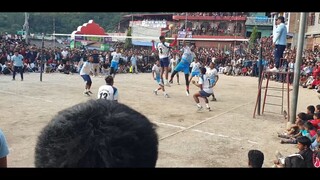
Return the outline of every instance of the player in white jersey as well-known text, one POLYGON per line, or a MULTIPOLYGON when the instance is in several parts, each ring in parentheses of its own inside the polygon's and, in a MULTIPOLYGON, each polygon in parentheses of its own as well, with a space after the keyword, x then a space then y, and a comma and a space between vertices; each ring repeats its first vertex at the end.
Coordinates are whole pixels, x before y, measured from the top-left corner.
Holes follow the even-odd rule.
POLYGON ((164 36, 160 36, 159 39, 160 39, 160 43, 157 43, 156 48, 154 45, 154 41, 152 41, 153 43, 153 50, 155 50, 155 47, 158 51, 159 58, 160 60, 161 72, 160 74, 162 84, 163 82, 163 74, 165 71, 165 85, 170 86, 170 85, 168 81, 168 75, 169 57, 170 49, 177 44, 177 37, 176 35, 174 41, 170 44, 164 41, 166 41, 166 40, 164 36))
MULTIPOLYGON (((180 61, 178 53, 174 53, 173 58, 170 60, 171 74, 173 73, 175 68, 180 61)), ((180 85, 179 80, 179 73, 176 74, 177 78, 177 84, 180 85)))
POLYGON ((91 56, 89 56, 87 61, 83 63, 82 67, 80 71, 80 75, 84 80, 86 82, 84 94, 87 94, 85 95, 90 96, 91 93, 92 95, 92 92, 90 90, 92 83, 92 81, 90 77, 90 73, 91 73, 95 72, 93 70, 92 61, 93 63, 93 57, 91 56))
POLYGON ((195 57, 193 62, 190 64, 190 68, 192 68, 191 73, 191 74, 190 78, 189 83, 192 81, 193 77, 196 77, 194 76, 199 77, 200 75, 200 71, 201 65, 197 57, 195 57))
POLYGON ((114 82, 113 77, 110 75, 105 78, 106 85, 101 85, 98 91, 97 98, 99 99, 103 99, 115 101, 118 101, 118 97, 119 95, 118 90, 117 88, 113 86, 114 82))
MULTIPOLYGON (((208 68, 206 73, 210 80, 211 85, 209 85, 213 87, 212 88, 215 86, 219 79, 219 77, 217 69, 215 67, 215 63, 213 62, 211 62, 209 66, 209 68, 208 68)), ((212 97, 211 101, 216 101, 216 99, 214 93, 212 93, 212 97)))
POLYGON ((196 83, 193 79, 192 82, 193 84, 200 88, 200 91, 194 94, 193 97, 196 103, 197 103, 198 111, 202 110, 203 108, 200 104, 199 97, 202 97, 205 101, 207 110, 211 111, 210 107, 209 106, 209 102, 207 98, 208 97, 212 95, 213 91, 213 89, 212 89, 209 77, 206 74, 206 68, 201 68, 201 75, 200 75, 198 83, 196 83))
POLYGON ((158 59, 152 68, 152 76, 154 80, 156 80, 159 86, 158 88, 153 91, 155 95, 157 95, 157 91, 160 90, 162 90, 164 95, 164 97, 169 98, 168 94, 165 91, 165 89, 163 83, 162 84, 160 74, 161 72, 160 63, 158 59))
POLYGON ((115 52, 112 52, 111 54, 112 58, 110 68, 111 68, 110 73, 111 76, 112 74, 114 79, 115 77, 115 75, 118 69, 119 63, 120 58, 123 58, 119 47, 117 47, 115 52))
POLYGON ((172 83, 173 79, 173 78, 179 71, 183 71, 185 75, 186 87, 186 93, 188 97, 189 95, 189 67, 191 63, 195 57, 196 56, 194 52, 193 52, 195 48, 193 45, 190 47, 186 45, 185 41, 183 41, 183 54, 180 61, 177 66, 176 66, 174 71, 171 75, 170 81, 168 82, 172 83))

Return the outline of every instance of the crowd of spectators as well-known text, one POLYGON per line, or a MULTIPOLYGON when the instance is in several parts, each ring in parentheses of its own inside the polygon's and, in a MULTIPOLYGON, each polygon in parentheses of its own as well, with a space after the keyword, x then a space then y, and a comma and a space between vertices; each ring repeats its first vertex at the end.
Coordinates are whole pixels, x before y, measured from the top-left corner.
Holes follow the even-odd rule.
MULTIPOLYGON (((40 66, 42 58, 44 72, 49 73, 58 72, 67 74, 78 73, 83 62, 89 54, 94 54, 95 63, 99 63, 98 74, 103 75, 108 73, 110 62, 112 58, 111 51, 104 51, 75 48, 74 49, 54 47, 45 47, 42 54, 42 48, 33 45, 27 44, 19 38, 10 39, 4 34, 0 40, 0 70, 1 74, 12 74, 11 60, 14 50, 18 49, 20 54, 24 57, 24 66, 23 70, 26 72, 40 72, 40 66)), ((207 65, 212 61, 216 62, 216 67, 219 73, 237 76, 251 76, 258 77, 259 73, 259 45, 257 42, 250 47, 247 43, 236 46, 237 50, 226 51, 220 48, 210 48, 196 47, 195 53, 202 64, 207 65)), ((303 51, 302 58, 300 85, 306 88, 314 89, 320 92, 319 83, 320 85, 320 54, 318 50, 313 51, 307 49, 303 51)), ((131 57, 134 52, 136 55, 138 72, 151 72, 151 67, 158 57, 156 52, 152 52, 150 47, 137 47, 128 49, 121 48, 122 58, 120 61, 120 67, 117 73, 129 73, 131 69, 131 57)), ((272 67, 274 58, 272 44, 272 37, 264 37, 257 41, 262 42, 262 64, 264 71, 272 67)), ((287 72, 287 71, 294 72, 296 53, 296 48, 291 49, 287 48, 284 53, 281 65, 280 71, 287 72)), ((172 50, 172 55, 176 53, 181 57, 182 53, 178 46, 172 50)), ((283 82, 287 81, 285 75, 277 81, 283 82)), ((293 76, 289 76, 290 84, 293 80, 293 76)))

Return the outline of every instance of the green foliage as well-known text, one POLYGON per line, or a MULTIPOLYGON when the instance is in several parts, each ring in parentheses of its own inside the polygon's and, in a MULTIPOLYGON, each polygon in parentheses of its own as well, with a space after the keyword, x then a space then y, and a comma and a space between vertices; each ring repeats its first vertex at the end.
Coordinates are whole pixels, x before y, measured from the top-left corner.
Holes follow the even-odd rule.
MULTIPOLYGON (((124 48, 127 49, 128 49, 132 47, 132 38, 126 38, 125 41, 124 48)), ((131 29, 130 27, 129 27, 127 32, 127 36, 131 36, 131 32, 132 34, 131 29)))
POLYGON ((254 26, 254 27, 251 34, 249 42, 249 45, 251 49, 253 48, 255 43, 258 36, 258 30, 257 26, 254 26))
MULTIPOLYGON (((54 28, 56 33, 70 34, 80 26, 92 19, 102 27, 104 28, 106 32, 114 32, 117 28, 121 17, 128 13, 122 13, 118 12, 112 13, 92 13, 94 12, 86 13, 68 13, 64 12, 52 13, 47 12, 45 13, 29 13, 29 33, 42 33, 49 34, 53 33, 54 28)), ((0 12, 0 32, 16 33, 18 30, 22 30, 25 18, 23 13, 4 13, 0 12)))

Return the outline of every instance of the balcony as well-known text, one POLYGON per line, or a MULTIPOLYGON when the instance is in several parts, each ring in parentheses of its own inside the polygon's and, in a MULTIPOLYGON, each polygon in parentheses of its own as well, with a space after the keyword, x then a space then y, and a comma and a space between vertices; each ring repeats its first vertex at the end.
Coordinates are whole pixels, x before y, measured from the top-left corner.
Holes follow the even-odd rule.
POLYGON ((257 25, 258 26, 273 26, 273 21, 274 19, 272 18, 262 17, 256 16, 258 17, 247 17, 247 19, 245 23, 245 25, 249 25, 253 26, 257 25))

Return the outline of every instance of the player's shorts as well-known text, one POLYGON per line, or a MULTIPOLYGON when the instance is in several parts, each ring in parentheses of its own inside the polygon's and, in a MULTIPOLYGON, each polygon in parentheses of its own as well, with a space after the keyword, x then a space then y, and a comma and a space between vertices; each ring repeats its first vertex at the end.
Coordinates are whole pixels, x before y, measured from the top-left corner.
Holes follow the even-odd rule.
POLYGON ((213 87, 214 82, 215 84, 215 79, 210 78, 209 80, 210 86, 211 87, 213 87))
POLYGON ((157 84, 161 85, 162 87, 163 85, 163 84, 160 78, 160 76, 155 78, 157 79, 156 80, 157 84))
POLYGON ((113 61, 111 61, 111 66, 110 67, 114 69, 116 72, 118 68, 118 64, 120 63, 113 61))
POLYGON ((89 75, 81 75, 81 76, 86 83, 87 81, 87 85, 88 84, 92 83, 91 78, 89 75))
POLYGON ((212 95, 214 93, 208 93, 203 90, 199 91, 199 93, 201 96, 202 97, 208 97, 212 95))
POLYGON ((197 76, 198 78, 200 76, 200 72, 191 72, 191 77, 197 76))
POLYGON ((187 61, 181 60, 175 68, 175 71, 179 71, 177 72, 181 71, 185 73, 183 74, 189 74, 189 67, 190 65, 187 61))
POLYGON ((168 67, 169 65, 169 58, 167 57, 163 58, 161 58, 160 61, 160 66, 163 67, 168 67))

